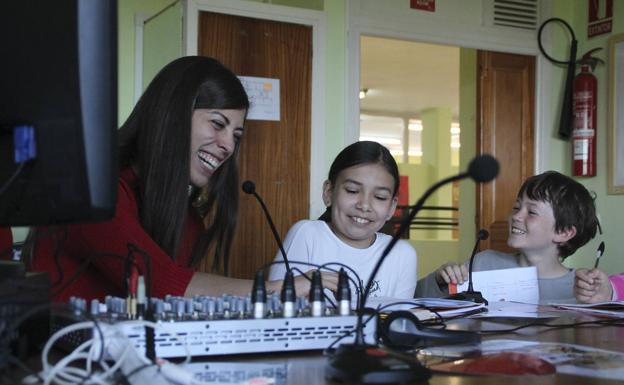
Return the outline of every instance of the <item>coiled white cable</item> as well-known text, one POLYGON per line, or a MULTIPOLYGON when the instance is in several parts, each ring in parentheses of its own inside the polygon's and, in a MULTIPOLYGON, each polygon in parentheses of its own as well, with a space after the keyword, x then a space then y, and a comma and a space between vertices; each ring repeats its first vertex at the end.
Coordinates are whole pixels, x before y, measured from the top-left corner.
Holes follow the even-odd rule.
POLYGON ((73 351, 54 364, 49 363, 49 354, 53 345, 60 339, 70 334, 83 330, 93 331, 97 327, 91 320, 70 325, 54 333, 45 345, 42 354, 42 369, 40 376, 44 381, 45 385, 51 384, 68 385, 79 383, 99 385, 113 383, 112 377, 120 367, 132 347, 128 339, 115 326, 99 324, 102 336, 96 333, 93 338, 82 343, 73 351), (110 349, 110 344, 117 341, 122 348, 113 365, 109 366, 100 356, 102 349, 106 352, 110 349), (94 362, 99 364, 103 371, 94 371, 94 362))
MULTIPOLYGON (((54 333, 46 343, 41 353, 42 367, 39 377, 44 380, 44 385, 54 384, 61 385, 72 385, 78 383, 88 385, 109 385, 118 383, 117 374, 120 370, 131 384, 142 384, 149 380, 150 385, 168 384, 172 383, 182 385, 248 385, 252 383, 258 385, 275 383, 273 378, 259 377, 234 383, 206 382, 194 378, 193 374, 182 366, 160 359, 154 364, 136 350, 121 328, 127 322, 135 325, 150 327, 160 331, 168 331, 165 324, 144 321, 126 321, 112 324, 96 323, 92 321, 86 321, 67 326, 54 333), (49 354, 54 344, 60 339, 82 330, 87 330, 94 335, 91 339, 82 343, 70 353, 54 364, 49 361, 49 354), (101 333, 95 332, 98 328, 101 333)), ((187 355, 184 363, 190 362, 191 357, 186 338, 182 338, 187 355)), ((28 376, 22 380, 23 384, 39 382, 36 376, 28 376)))

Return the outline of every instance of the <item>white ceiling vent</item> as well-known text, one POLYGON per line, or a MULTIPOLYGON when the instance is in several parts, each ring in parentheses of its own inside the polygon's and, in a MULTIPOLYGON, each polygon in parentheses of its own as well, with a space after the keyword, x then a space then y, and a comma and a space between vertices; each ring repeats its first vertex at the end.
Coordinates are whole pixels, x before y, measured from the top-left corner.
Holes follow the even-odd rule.
POLYGON ((494 26, 514 28, 529 30, 536 30, 539 17, 538 11, 539 7, 539 0, 489 0, 485 2, 485 15, 484 19, 487 26, 494 26))

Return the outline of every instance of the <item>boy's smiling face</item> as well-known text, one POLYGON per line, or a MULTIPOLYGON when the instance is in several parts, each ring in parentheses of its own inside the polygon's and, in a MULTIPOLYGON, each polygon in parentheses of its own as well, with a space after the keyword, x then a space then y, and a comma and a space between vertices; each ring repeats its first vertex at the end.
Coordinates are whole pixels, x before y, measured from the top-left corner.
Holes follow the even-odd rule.
POLYGON ((557 245, 568 240, 574 236, 576 232, 574 228, 559 232, 555 230, 555 219, 552 207, 550 203, 543 201, 536 201, 529 198, 525 194, 516 201, 513 207, 512 212, 509 218, 509 234, 507 244, 511 247, 520 250, 525 254, 552 254, 559 256, 557 245))

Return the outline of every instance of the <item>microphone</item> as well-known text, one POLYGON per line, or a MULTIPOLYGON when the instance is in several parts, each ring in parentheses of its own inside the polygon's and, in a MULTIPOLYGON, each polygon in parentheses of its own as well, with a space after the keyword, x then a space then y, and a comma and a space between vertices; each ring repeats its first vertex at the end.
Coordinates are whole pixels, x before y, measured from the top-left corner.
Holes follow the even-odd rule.
MULTIPOLYGON (((499 162, 492 156, 488 154, 484 154, 474 158, 470 163, 467 172, 458 175, 454 177, 446 178, 452 180, 443 180, 437 183, 439 184, 443 184, 468 177, 472 178, 475 182, 486 183, 491 181, 497 177, 499 172, 499 162)), ((431 187, 436 189, 440 186, 435 185, 431 187)))
POLYGON ((284 251, 283 245, 270 214, 264 202, 261 198, 256 192, 255 182, 248 180, 243 182, 242 189, 245 193, 253 195, 257 199, 261 206, 276 242, 282 255, 285 266, 287 271, 291 271, 290 267, 285 250, 284 251))
POLYGON ((449 296, 446 298, 452 299, 470 301, 477 303, 483 303, 488 304, 488 302, 482 295, 480 291, 474 291, 473 286, 472 274, 473 270, 473 263, 480 241, 487 240, 489 236, 489 232, 484 229, 480 229, 477 235, 477 239, 474 246, 469 262, 469 280, 468 287, 467 291, 461 293, 457 293, 449 296))
MULTIPOLYGON (((379 258, 360 297, 360 308, 357 315, 357 323, 355 329, 355 340, 353 344, 343 344, 339 346, 335 354, 329 358, 325 368, 325 375, 327 379, 341 382, 372 383, 405 383, 425 380, 431 377, 430 370, 414 361, 406 361, 397 366, 397 359, 381 352, 376 346, 367 345, 364 340, 363 331, 363 316, 366 299, 369 294, 377 272, 385 259, 417 214, 422 208, 426 200, 443 185, 469 177, 477 182, 483 183, 491 181, 499 174, 499 163, 493 156, 485 154, 475 158, 470 162, 467 171, 444 179, 436 183, 425 192, 412 208, 409 213, 403 220, 379 258)), ((444 333, 452 333, 457 331, 445 330, 443 334, 437 338, 444 339, 444 333)), ((470 338, 474 339, 473 333, 469 333, 470 338)))
POLYGON ((374 278, 382 263, 399 239, 401 234, 405 232, 416 215, 423 208, 426 199, 442 186, 449 183, 469 177, 476 182, 485 183, 495 179, 499 171, 499 163, 493 156, 486 154, 474 158, 470 163, 467 171, 444 179, 437 182, 426 191, 412 208, 409 213, 403 220, 389 243, 384 250, 380 258, 375 266, 364 291, 361 298, 362 307, 371 289, 374 278))

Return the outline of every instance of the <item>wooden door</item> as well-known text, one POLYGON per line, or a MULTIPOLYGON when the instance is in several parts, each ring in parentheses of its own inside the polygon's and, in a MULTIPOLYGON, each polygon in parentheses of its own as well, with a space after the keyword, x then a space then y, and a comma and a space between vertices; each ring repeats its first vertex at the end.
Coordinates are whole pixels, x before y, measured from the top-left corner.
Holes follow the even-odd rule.
POLYGON ((534 89, 535 57, 529 56, 482 51, 478 51, 478 80, 478 124, 477 131, 479 147, 478 154, 489 153, 496 157, 500 163, 500 173, 494 181, 477 187, 477 228, 486 228, 490 233, 490 238, 481 244, 481 249, 489 248, 502 251, 513 251, 507 246, 508 228, 508 217, 515 201, 517 192, 523 181, 533 174, 534 89))
MULTIPOLYGON (((241 146, 241 182, 248 179, 255 182, 257 193, 262 197, 271 213, 278 231, 283 238, 288 230, 297 220, 309 217, 310 138, 311 110, 312 28, 307 26, 206 12, 201 12, 199 19, 199 55, 215 57, 239 75, 280 79, 280 121, 248 120, 241 146)), ((251 278, 259 267, 273 260, 278 248, 259 204, 253 196, 241 193, 239 223, 230 259, 230 275, 239 278, 251 278)), ((201 270, 210 271, 211 265, 208 259, 201 270)))

